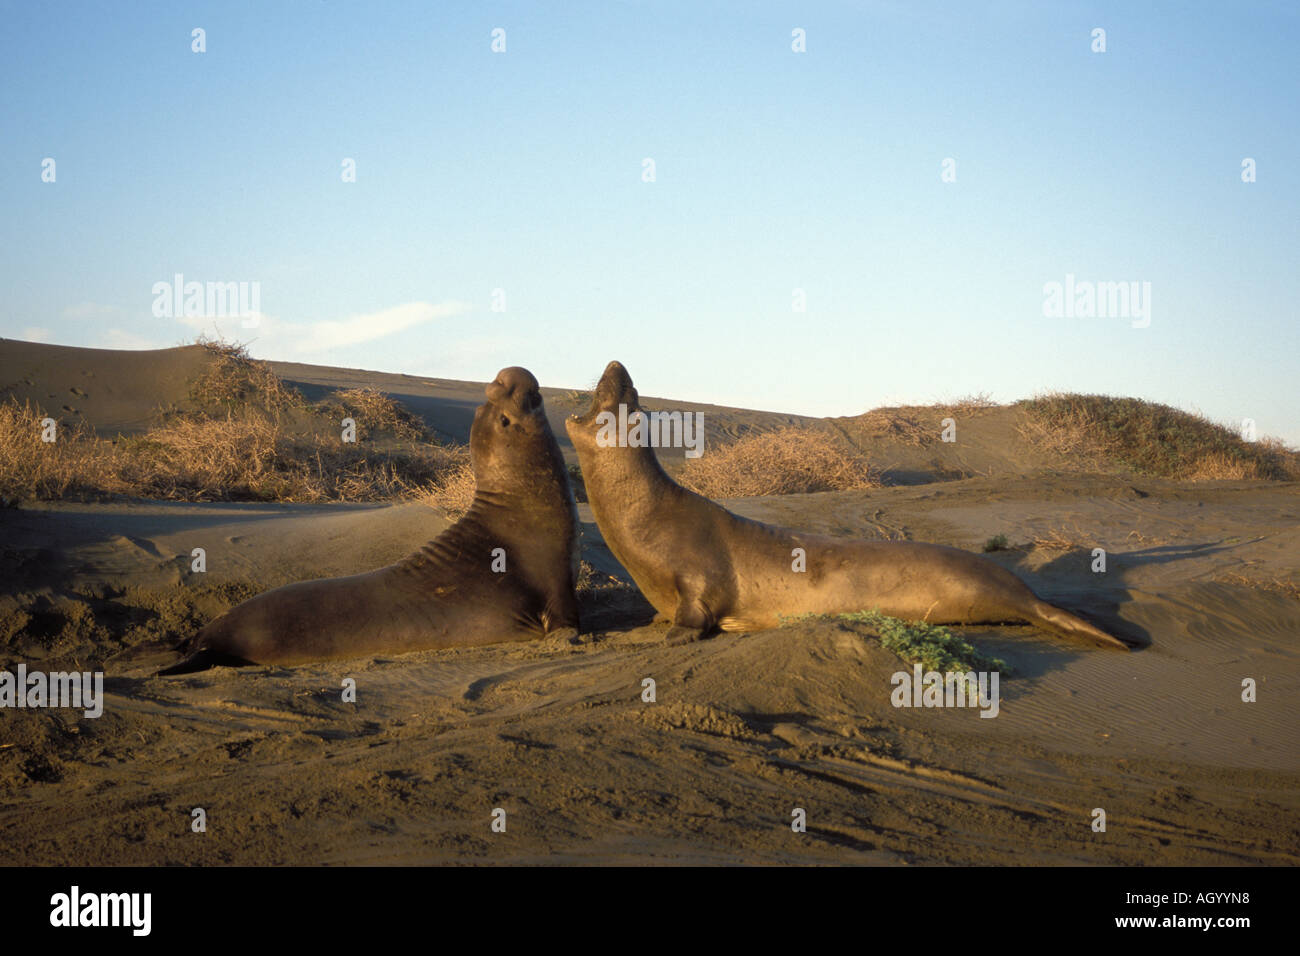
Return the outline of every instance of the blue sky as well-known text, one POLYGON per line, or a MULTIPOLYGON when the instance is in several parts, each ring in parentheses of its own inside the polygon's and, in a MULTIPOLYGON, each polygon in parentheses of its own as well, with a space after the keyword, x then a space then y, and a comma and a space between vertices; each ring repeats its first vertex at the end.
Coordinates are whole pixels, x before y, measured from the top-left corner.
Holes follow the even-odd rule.
POLYGON ((1300 6, 1290 3, 332 3, 0 4, 0 209, 4 210, 0 336, 91 346, 164 348, 216 330, 248 342, 254 356, 478 380, 520 363, 552 387, 588 386, 612 357, 625 362, 644 394, 813 414, 855 414, 877 405, 986 392, 1004 402, 1050 389, 1139 395, 1300 442, 1300 179, 1300 6), (259 282, 262 318, 252 331, 233 318, 156 318, 153 285, 179 272, 189 280, 259 282), (1122 317, 1045 317, 1044 284, 1075 281, 1151 283, 1149 327, 1122 317), (1256 160, 1257 182, 1241 182, 1241 161, 1256 160), (191 52, 193 28, 206 30, 206 53, 191 52), (793 29, 806 30, 806 53, 791 51, 793 29), (343 159, 356 160, 356 182, 341 181, 343 159), (1091 51, 1096 27, 1106 30, 1106 53, 1091 51), (56 181, 41 182, 44 158, 55 159, 56 181), (505 53, 490 50, 496 27, 506 30, 505 53), (956 181, 941 181, 944 159, 955 160, 956 181), (655 160, 655 182, 643 182, 643 159, 655 160), (493 289, 505 290, 505 312, 493 311, 493 289), (806 312, 792 311, 795 288, 806 295, 806 312))

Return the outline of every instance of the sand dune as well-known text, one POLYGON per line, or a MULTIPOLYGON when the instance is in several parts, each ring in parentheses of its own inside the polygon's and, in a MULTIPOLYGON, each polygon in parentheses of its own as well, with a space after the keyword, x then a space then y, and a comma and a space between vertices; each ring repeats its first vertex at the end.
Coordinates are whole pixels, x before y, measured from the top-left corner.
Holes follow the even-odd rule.
MULTIPOLYGON (((77 348, 0 339, 0 396, 28 400, 67 423, 84 422, 104 435, 135 434, 146 429, 161 409, 193 410, 189 395, 190 384, 212 360, 211 353, 197 345, 154 351, 125 352, 117 350, 77 348)), ((269 365, 280 378, 314 402, 333 391, 369 386, 389 394, 425 420, 437 438, 466 444, 475 409, 482 403, 484 382, 470 382, 273 361, 269 365)), ((798 416, 652 398, 646 407, 705 412, 707 441, 713 443, 790 424, 810 424, 819 420, 798 416)), ((577 463, 563 426, 563 419, 590 403, 579 389, 542 387, 548 418, 568 463, 577 463)), ((683 449, 667 448, 658 451, 671 468, 680 465, 683 449)))

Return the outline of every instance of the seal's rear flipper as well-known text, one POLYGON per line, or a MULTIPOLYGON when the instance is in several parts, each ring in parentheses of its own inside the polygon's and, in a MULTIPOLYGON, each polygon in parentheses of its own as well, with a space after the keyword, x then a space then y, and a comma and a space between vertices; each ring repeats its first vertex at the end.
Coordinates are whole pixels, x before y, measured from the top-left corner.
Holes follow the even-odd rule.
POLYGON ((156 676, 164 676, 197 672, 217 666, 241 667, 254 665, 256 663, 237 656, 205 648, 198 651, 174 665, 159 671, 156 676))
POLYGON ((1034 615, 1031 620, 1069 638, 1082 640, 1103 646, 1127 651, 1131 649, 1128 644, 1094 626, 1083 619, 1039 599, 1033 607, 1034 615))

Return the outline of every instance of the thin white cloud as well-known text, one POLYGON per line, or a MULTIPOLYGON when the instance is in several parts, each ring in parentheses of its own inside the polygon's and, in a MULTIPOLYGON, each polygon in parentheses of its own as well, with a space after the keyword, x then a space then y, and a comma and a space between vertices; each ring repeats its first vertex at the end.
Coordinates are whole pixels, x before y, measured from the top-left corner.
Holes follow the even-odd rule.
POLYGON ((51 341, 52 337, 52 332, 48 329, 41 327, 26 327, 21 331, 20 336, 21 340, 31 342, 46 343, 51 341))
POLYGON ((264 312, 248 317, 257 321, 248 325, 243 318, 182 317, 177 320, 197 332, 214 333, 241 341, 257 340, 257 353, 262 355, 309 354, 376 341, 417 326, 466 313, 473 308, 467 303, 453 301, 444 303, 412 302, 373 312, 355 315, 339 320, 324 320, 308 323, 288 323, 264 312))
POLYGON ((468 311, 472 308, 467 303, 451 302, 437 305, 425 302, 413 302, 376 312, 353 316, 341 321, 321 321, 305 326, 289 327, 303 330, 298 350, 303 352, 318 351, 370 342, 439 319, 450 318, 468 311))

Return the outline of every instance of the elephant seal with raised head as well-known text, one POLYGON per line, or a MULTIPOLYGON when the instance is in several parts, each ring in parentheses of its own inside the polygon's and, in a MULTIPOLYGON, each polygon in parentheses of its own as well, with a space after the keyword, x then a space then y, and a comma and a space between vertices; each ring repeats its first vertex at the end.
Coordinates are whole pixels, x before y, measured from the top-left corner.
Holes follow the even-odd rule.
POLYGON ((735 515, 714 502, 677 484, 663 470, 650 447, 611 440, 610 416, 629 423, 640 409, 636 389, 622 364, 611 361, 600 380, 589 412, 566 420, 567 431, 577 451, 588 500, 607 545, 659 613, 673 622, 667 638, 675 643, 699 639, 717 631, 748 631, 776 627, 784 617, 810 613, 843 613, 875 608, 889 616, 938 624, 968 624, 1024 621, 1067 637, 1126 650, 1127 645, 1076 616, 1039 599, 1015 574, 984 558, 955 548, 924 543, 851 540, 785 530, 735 515), (807 567, 796 572, 796 549, 801 549, 807 567))
POLYGON ((265 592, 239 605, 204 627, 184 649, 190 656, 160 673, 186 673, 215 665, 284 664, 455 646, 529 640, 577 627, 577 515, 561 453, 546 419, 537 381, 525 368, 504 368, 486 388, 486 403, 478 408, 471 428, 470 449, 477 490, 471 508, 459 521, 416 552, 392 566, 353 576, 300 582, 265 592))

